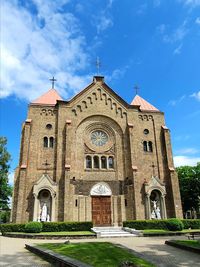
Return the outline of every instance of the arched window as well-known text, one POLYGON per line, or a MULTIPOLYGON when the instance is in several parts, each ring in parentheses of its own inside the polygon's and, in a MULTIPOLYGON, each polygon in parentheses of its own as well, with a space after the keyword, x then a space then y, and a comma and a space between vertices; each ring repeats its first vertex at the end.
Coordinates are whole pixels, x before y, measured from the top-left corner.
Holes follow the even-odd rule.
POLYGON ((86 168, 92 168, 92 161, 91 156, 86 156, 86 168))
POLYGON ((143 149, 146 153, 148 150, 147 145, 147 141, 143 141, 143 149))
POLYGON ((47 148, 48 146, 48 138, 46 137, 44 137, 43 142, 43 146, 47 148))
POLYGON ((107 160, 105 156, 102 156, 101 159, 101 167, 102 169, 106 169, 107 167, 107 160))
POLYGON ((99 157, 98 156, 94 156, 93 161, 94 159, 94 168, 99 168, 99 157))
POLYGON ((108 162, 109 169, 114 169, 114 159, 111 155, 110 157, 109 155, 108 162))
POLYGON ((49 142, 50 140, 49 145, 50 146, 48 147, 53 148, 54 144, 54 138, 52 137, 50 137, 49 142))
POLYGON ((153 146, 151 141, 149 141, 148 144, 148 150, 149 152, 153 152, 153 146))

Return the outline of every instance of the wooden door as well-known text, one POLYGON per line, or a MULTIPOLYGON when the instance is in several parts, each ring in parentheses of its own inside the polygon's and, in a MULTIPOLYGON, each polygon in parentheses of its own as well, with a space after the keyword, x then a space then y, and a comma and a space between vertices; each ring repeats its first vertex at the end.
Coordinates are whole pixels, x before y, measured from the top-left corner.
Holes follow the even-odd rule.
POLYGON ((109 196, 94 196, 96 197, 92 197, 92 220, 94 225, 97 226, 107 226, 111 225, 111 197, 109 196))

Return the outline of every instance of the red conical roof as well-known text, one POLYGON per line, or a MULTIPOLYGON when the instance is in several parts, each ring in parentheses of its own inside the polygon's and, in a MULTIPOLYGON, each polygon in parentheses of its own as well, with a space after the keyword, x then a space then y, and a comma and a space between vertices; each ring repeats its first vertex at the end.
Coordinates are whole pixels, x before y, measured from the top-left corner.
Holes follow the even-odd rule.
POLYGON ((57 100, 63 100, 55 89, 50 89, 50 90, 35 100, 30 103, 33 104, 38 104, 51 105, 55 105, 57 102, 57 100))
POLYGON ((145 111, 160 111, 141 97, 138 95, 136 95, 131 103, 131 105, 135 105, 140 106, 140 110, 145 111))

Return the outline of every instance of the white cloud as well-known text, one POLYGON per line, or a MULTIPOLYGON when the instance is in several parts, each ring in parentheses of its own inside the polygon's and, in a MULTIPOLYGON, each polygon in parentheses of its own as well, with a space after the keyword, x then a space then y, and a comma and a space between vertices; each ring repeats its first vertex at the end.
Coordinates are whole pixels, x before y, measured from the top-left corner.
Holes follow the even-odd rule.
POLYGON ((194 92, 191 96, 190 94, 190 97, 193 97, 199 101, 200 101, 200 91, 199 91, 195 93, 194 92))
POLYGON ((200 25, 200 17, 197 17, 195 21, 196 24, 200 25))
POLYGON ((9 173, 8 177, 8 181, 10 185, 13 185, 14 183, 14 170, 13 172, 9 173))
POLYGON ((86 43, 85 38, 79 28, 79 22, 73 14, 59 11, 58 6, 61 10, 62 4, 67 4, 67 0, 57 1, 59 0, 51 1, 33 0, 37 14, 30 13, 29 9, 18 5, 15 0, 7 1, 3 0, 1 6, 2 11, 1 22, 1 93, 0 97, 6 97, 13 94, 20 98, 31 100, 37 97, 50 87, 49 78, 54 75, 57 79, 56 87, 64 97, 74 93, 88 83, 88 77, 75 74, 80 70, 84 70, 88 64, 89 56, 86 52, 86 43), (63 77, 60 81, 58 77, 63 77))
POLYGON ((180 103, 184 100, 186 96, 184 95, 182 96, 176 100, 170 100, 168 104, 172 106, 175 106, 180 103))
POLYGON ((174 51, 175 56, 176 55, 179 55, 181 52, 182 46, 184 45, 180 44, 174 51))
POLYGON ((184 20, 184 22, 170 34, 164 34, 163 37, 163 41, 167 43, 173 43, 182 41, 188 33, 189 31, 189 29, 187 27, 187 20, 184 20))
POLYGON ((156 30, 159 34, 163 34, 165 31, 167 27, 165 24, 160 24, 162 25, 157 26, 156 30))
POLYGON ((180 149, 176 151, 176 154, 186 155, 190 154, 190 155, 199 153, 199 150, 195 148, 182 148, 184 149, 180 149))
POLYGON ((200 0, 179 0, 180 3, 181 1, 184 5, 193 7, 194 8, 200 6, 200 0))
POLYGON ((198 161, 199 163, 200 161, 200 157, 196 157, 180 156, 174 156, 174 161, 175 167, 184 166, 186 165, 191 166, 196 166, 198 161))

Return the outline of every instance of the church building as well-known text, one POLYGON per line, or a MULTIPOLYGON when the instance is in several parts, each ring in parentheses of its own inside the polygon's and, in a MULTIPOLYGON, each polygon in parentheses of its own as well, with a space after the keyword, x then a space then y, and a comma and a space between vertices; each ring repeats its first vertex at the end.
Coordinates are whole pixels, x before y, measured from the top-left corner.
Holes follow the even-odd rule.
POLYGON ((46 93, 34 101, 30 103, 27 117, 22 128, 19 165, 16 170, 15 175, 12 214, 12 221, 19 223, 30 221, 92 221, 95 226, 120 226, 124 220, 177 218, 182 218, 182 211, 178 179, 174 168, 169 129, 165 126, 164 114, 137 94, 130 105, 112 90, 104 81, 104 76, 93 76, 93 82, 69 101, 63 100, 53 87, 46 93))

